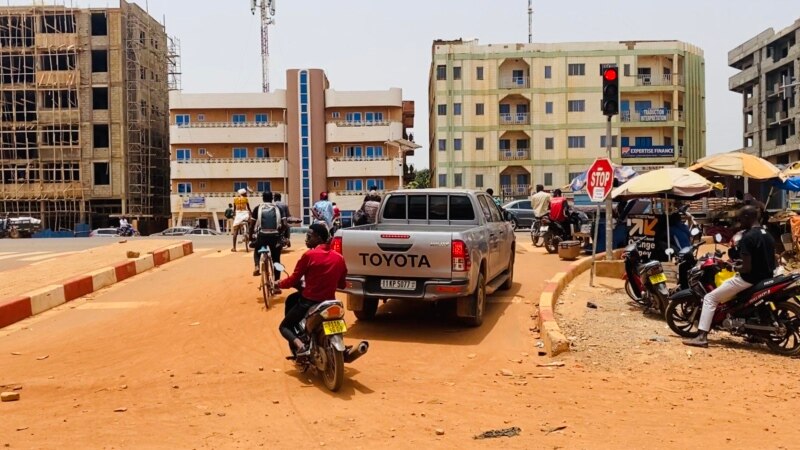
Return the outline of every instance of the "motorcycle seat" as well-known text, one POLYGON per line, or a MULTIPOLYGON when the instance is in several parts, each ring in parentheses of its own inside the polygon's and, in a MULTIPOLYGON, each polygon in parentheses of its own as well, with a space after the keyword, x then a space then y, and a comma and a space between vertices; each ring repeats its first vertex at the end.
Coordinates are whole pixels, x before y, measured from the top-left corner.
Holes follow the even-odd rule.
POLYGON ((306 314, 306 318, 312 315, 322 308, 330 306, 336 304, 343 307, 343 303, 341 301, 333 299, 335 300, 327 300, 320 303, 310 308, 309 309, 306 314))
POLYGON ((741 293, 739 297, 749 298, 754 294, 758 292, 776 285, 779 285, 800 277, 800 275, 794 274, 789 274, 785 275, 781 275, 777 277, 767 279, 760 282, 754 285, 741 293))
POLYGON ((640 270, 645 270, 661 265, 661 261, 650 261, 640 265, 640 270))

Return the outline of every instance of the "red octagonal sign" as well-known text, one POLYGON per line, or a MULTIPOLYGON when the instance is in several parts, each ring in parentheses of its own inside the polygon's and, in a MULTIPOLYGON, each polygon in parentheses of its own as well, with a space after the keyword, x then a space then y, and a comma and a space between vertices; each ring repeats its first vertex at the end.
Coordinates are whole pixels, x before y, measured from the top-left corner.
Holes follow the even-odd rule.
POLYGON ((613 186, 614 172, 611 162, 608 158, 598 158, 591 166, 587 173, 587 181, 586 186, 587 192, 592 202, 600 202, 604 201, 611 191, 613 186))

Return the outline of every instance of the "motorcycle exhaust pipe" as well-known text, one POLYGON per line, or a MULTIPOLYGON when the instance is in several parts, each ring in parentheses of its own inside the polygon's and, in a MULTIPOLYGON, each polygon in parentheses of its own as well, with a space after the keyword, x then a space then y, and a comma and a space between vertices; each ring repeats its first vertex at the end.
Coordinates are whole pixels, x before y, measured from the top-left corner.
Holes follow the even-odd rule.
POLYGON ((366 341, 361 341, 358 345, 351 347, 345 352, 344 357, 344 363, 351 363, 355 361, 362 356, 367 353, 370 344, 366 341))

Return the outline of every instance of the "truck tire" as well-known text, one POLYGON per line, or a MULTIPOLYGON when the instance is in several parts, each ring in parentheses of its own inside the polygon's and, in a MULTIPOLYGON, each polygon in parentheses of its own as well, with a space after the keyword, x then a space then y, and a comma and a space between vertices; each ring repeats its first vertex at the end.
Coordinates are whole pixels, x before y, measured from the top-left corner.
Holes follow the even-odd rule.
POLYGON ((512 246, 512 252, 511 256, 507 270, 508 274, 508 277, 503 284, 498 288, 501 290, 509 290, 513 285, 514 266, 515 262, 515 250, 512 246))
POLYGON ((375 318, 378 306, 378 298, 367 297, 363 299, 362 309, 358 310, 353 310, 354 314, 359 321, 370 321, 375 318))
POLYGON ((457 307, 458 312, 466 309, 474 313, 474 316, 463 316, 459 317, 460 321, 465 325, 472 327, 478 327, 482 325, 486 300, 486 281, 485 276, 482 271, 479 274, 476 289, 472 294, 460 298, 456 301, 462 304, 466 303, 467 308, 457 307))
POLYGON ((21 238, 21 234, 20 230, 16 228, 12 228, 9 233, 9 237, 12 239, 17 239, 21 238))

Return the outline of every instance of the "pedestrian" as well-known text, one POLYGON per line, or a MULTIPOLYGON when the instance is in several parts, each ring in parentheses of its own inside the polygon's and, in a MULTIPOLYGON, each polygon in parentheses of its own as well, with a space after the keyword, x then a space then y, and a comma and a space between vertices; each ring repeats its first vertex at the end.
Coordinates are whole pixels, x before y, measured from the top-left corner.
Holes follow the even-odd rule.
POLYGON ((539 219, 543 217, 548 214, 550 207, 551 195, 544 191, 544 186, 540 184, 536 186, 536 190, 535 194, 531 196, 531 204, 534 214, 535 218, 539 219))
POLYGON ((492 198, 495 204, 499 207, 501 207, 501 200, 498 198, 494 196, 494 192, 492 188, 487 188, 486 191, 486 193, 490 195, 492 198))
POLYGON ((224 211, 224 216, 226 220, 226 227, 225 232, 226 230, 227 234, 231 234, 232 230, 232 229, 234 214, 233 204, 229 203, 228 208, 224 211))

